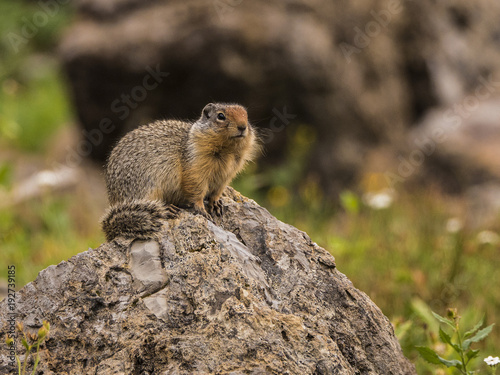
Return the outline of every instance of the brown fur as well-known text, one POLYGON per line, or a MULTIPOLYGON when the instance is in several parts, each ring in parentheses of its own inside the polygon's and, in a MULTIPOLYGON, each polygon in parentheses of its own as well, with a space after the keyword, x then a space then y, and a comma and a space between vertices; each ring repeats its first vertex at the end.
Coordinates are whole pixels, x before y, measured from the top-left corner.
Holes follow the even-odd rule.
POLYGON ((166 217, 164 212, 159 209, 161 205, 187 206, 192 204, 198 213, 208 216, 203 200, 208 200, 207 207, 211 213, 216 207, 224 189, 249 160, 254 158, 259 149, 254 129, 248 122, 246 110, 238 104, 207 104, 203 110, 200 119, 193 123, 172 120, 155 122, 141 127, 125 135, 113 150, 109 158, 105 175, 109 199, 111 205, 102 222, 103 229, 108 240, 120 235, 130 238, 136 238, 160 230, 159 220, 166 217), (133 222, 137 222, 135 233, 133 222))

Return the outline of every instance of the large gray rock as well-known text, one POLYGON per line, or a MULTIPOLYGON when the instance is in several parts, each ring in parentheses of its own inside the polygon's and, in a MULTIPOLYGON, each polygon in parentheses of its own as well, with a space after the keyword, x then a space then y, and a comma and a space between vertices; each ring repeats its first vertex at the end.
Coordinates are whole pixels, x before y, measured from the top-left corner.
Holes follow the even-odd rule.
MULTIPOLYGON (((181 374, 206 373, 231 374, 415 374, 414 368, 404 356, 389 321, 367 296, 355 288, 347 278, 336 269, 334 258, 302 232, 277 220, 254 202, 229 189, 224 197, 225 215, 215 223, 185 211, 166 223, 157 241, 115 241, 79 254, 66 261, 41 271, 37 279, 19 291, 16 303, 18 320, 35 331, 45 319, 51 323, 51 331, 39 367, 46 374, 181 374)), ((1 337, 6 333, 7 307, 5 300, 0 305, 1 337)), ((7 373, 6 356, 0 355, 0 373, 7 373)))
POLYGON ((429 177, 434 181, 442 182, 442 186, 450 193, 464 193, 467 206, 467 226, 474 229, 495 226, 500 212, 500 97, 489 98, 494 89, 500 90, 500 80, 493 81, 482 80, 485 84, 477 88, 478 96, 468 95, 459 105, 449 108, 438 108, 428 114, 418 126, 409 133, 409 156, 401 162, 394 181, 415 177, 416 180, 424 184, 428 183, 429 177))

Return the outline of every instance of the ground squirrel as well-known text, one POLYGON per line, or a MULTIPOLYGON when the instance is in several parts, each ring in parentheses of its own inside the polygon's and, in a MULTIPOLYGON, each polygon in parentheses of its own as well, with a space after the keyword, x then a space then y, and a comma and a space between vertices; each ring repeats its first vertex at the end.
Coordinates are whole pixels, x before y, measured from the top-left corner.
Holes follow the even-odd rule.
POLYGON ((209 103, 202 111, 200 119, 193 123, 173 120, 163 120, 139 127, 124 136, 113 149, 108 160, 105 173, 106 184, 111 207, 107 210, 102 221, 102 227, 108 241, 118 236, 129 238, 149 238, 162 227, 162 219, 171 217, 178 211, 178 207, 192 206, 197 213, 209 217, 208 213, 220 215, 222 211, 220 198, 224 189, 249 160, 253 159, 259 148, 255 131, 248 122, 247 111, 242 106, 235 104, 209 103), (203 200, 207 200, 207 211, 203 200))

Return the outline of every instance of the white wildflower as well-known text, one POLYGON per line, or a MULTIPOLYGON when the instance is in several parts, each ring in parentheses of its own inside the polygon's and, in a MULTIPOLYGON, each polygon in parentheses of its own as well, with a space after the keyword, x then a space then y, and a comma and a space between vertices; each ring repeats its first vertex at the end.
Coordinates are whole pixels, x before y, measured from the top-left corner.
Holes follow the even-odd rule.
POLYGON ((498 357, 494 357, 490 356, 484 359, 487 365, 491 366, 495 366, 499 364, 500 364, 500 358, 498 357))
POLYGON ((394 200, 395 196, 393 189, 386 189, 376 192, 368 192, 363 195, 363 200, 365 204, 371 208, 376 210, 383 209, 387 208, 391 206, 394 200))
POLYGON ((456 233, 460 231, 463 227, 463 223, 462 220, 456 217, 449 219, 446 224, 446 231, 450 233, 456 233))
POLYGON ((486 230, 485 230, 478 233, 477 238, 478 242, 481 244, 490 244, 495 245, 500 243, 500 236, 496 233, 492 231, 486 230))

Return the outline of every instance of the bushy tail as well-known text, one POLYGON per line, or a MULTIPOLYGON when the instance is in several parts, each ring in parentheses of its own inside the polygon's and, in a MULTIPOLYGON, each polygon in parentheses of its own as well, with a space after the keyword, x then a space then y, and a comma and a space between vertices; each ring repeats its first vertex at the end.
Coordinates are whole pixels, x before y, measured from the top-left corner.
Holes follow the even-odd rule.
POLYGON ((135 200, 127 202, 119 203, 110 207, 104 215, 101 221, 102 228, 108 242, 119 236, 129 239, 149 239, 154 237, 155 233, 159 232, 163 224, 163 220, 171 218, 176 214, 178 210, 175 206, 167 205, 160 201, 156 200, 135 200))

